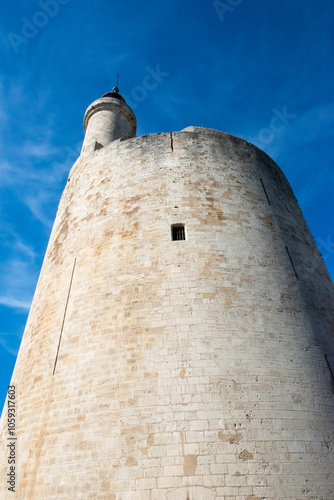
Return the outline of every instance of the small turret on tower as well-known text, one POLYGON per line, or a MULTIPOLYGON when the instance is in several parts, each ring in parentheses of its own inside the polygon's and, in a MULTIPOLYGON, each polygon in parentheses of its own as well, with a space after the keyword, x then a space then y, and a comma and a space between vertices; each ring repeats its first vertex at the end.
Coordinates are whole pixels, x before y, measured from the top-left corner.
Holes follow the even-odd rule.
POLYGON ((111 92, 104 94, 103 97, 96 100, 87 108, 84 118, 84 123, 85 137, 81 153, 85 155, 93 152, 106 146, 110 143, 122 137, 134 137, 136 134, 136 118, 133 112, 127 104, 124 98, 119 93, 118 87, 114 87, 111 92))

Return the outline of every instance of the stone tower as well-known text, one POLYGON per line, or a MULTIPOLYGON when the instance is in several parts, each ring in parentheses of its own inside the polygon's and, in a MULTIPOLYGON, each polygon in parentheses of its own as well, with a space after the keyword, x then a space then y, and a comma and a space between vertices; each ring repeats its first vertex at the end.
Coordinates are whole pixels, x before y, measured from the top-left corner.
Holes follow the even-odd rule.
POLYGON ((177 132, 136 137, 136 118, 116 89, 89 105, 84 121, 86 133, 82 154, 73 166, 59 206, 11 383, 16 392, 16 492, 7 491, 8 458, 9 452, 6 406, 1 422, 1 499, 42 500, 237 500, 334 499, 333 285, 287 180, 277 165, 263 152, 243 139, 215 130, 193 127, 177 132))

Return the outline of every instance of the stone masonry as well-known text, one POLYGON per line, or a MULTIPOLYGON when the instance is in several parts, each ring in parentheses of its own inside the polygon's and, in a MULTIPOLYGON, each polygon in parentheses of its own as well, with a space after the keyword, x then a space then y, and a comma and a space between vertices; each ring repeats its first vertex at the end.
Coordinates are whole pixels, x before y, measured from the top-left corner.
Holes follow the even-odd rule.
MULTIPOLYGON (((18 480, 16 493, 9 492, 2 478, 0 499, 41 500, 334 500, 334 404, 333 381, 329 367, 334 354, 334 291, 332 282, 288 182, 279 167, 262 151, 242 139, 218 131, 190 126, 180 132, 118 138, 98 149, 84 152, 72 168, 60 203, 12 379, 17 391, 18 480), (171 224, 185 224, 185 241, 171 241, 171 224)), ((4 410, 1 425, 0 477, 5 478, 8 471, 6 442, 8 418, 4 410)))

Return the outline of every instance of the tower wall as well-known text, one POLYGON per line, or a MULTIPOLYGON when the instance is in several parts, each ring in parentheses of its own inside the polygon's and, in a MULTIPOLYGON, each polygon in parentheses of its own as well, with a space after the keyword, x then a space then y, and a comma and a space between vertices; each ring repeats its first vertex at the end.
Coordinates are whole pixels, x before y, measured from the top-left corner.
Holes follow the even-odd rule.
MULTIPOLYGON (((134 114, 130 108, 121 99, 110 97, 103 97, 95 101, 87 108, 84 119, 85 137, 81 153, 87 155, 108 145, 113 141, 123 137, 134 137, 136 133, 136 119, 134 114)), ((119 95, 115 93, 113 95, 119 95)))
MULTIPOLYGON (((18 419, 19 492, 17 498, 34 500, 79 498, 149 500, 232 500, 332 499, 334 488, 334 398, 326 356, 333 355, 333 285, 289 185, 279 168, 269 157, 251 144, 223 132, 190 127, 181 132, 118 140, 91 155, 78 158, 62 196, 12 380, 17 387, 18 419), (178 222, 186 225, 187 241, 171 241, 170 226, 178 222)), ((2 454, 1 474, 7 473, 6 450, 2 454)), ((7 433, 2 419, 2 439, 7 433)))

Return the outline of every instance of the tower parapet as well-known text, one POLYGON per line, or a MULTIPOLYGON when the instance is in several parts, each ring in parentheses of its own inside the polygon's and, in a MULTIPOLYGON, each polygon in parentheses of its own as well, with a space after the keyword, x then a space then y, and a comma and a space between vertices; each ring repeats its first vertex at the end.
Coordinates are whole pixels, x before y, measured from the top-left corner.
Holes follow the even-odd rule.
POLYGON ((87 108, 84 118, 84 123, 85 137, 82 149, 81 154, 89 154, 106 146, 112 142, 122 137, 135 137, 137 125, 135 115, 129 106, 127 106, 125 99, 119 93, 119 89, 115 86, 112 91, 105 94, 103 97, 96 100, 87 108))

